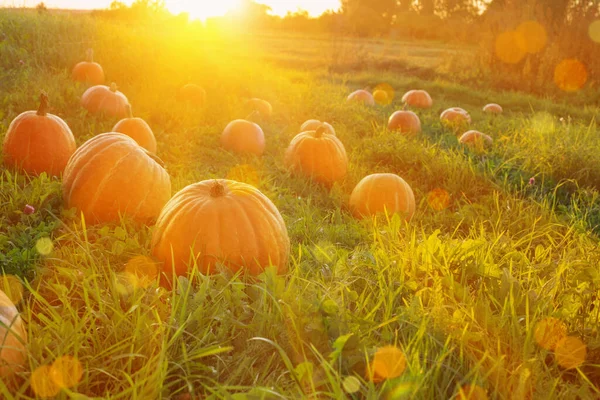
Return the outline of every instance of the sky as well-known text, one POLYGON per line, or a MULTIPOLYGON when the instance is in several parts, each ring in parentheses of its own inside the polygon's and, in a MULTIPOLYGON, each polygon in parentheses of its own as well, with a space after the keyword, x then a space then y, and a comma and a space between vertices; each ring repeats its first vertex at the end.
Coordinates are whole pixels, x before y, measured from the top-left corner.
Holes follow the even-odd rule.
MULTIPOLYGON (((228 11, 235 8, 240 0, 166 0, 166 4, 170 11, 175 13, 184 12, 188 12, 192 17, 204 19, 208 17, 224 15, 228 11)), ((302 9, 307 11, 313 16, 317 16, 330 9, 338 9, 340 6, 340 0, 257 0, 258 3, 266 4, 272 8, 274 14, 283 16, 289 11, 293 12, 302 9)), ((112 0, 89 0, 85 1, 79 0, 0 0, 0 6, 25 6, 32 7, 42 1, 50 8, 86 9, 107 8, 110 4, 112 0)), ((124 3, 129 4, 134 0, 125 0, 124 3)))

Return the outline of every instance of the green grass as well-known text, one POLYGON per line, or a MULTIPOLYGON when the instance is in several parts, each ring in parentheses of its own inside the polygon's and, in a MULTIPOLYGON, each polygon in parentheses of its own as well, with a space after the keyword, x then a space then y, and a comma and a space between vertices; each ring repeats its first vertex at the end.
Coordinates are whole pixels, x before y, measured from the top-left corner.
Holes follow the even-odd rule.
MULTIPOLYGON (((287 37, 216 35, 188 26, 115 24, 86 17, 0 11, 0 30, 7 36, 0 44, 0 129, 5 132, 11 120, 22 111, 36 108, 40 89, 50 93, 52 112, 67 120, 79 145, 94 135, 109 131, 116 121, 90 116, 78 105, 83 86, 70 82, 70 70, 90 46, 107 74, 129 98, 136 114, 151 124, 175 191, 195 181, 234 175, 255 185, 276 204, 286 222, 292 246, 289 274, 280 277, 268 272, 252 283, 225 272, 209 277, 182 278, 173 292, 158 287, 134 288, 123 276, 124 265, 134 256, 149 255, 152 226, 142 226, 126 219, 117 224, 88 226, 74 210, 63 210, 59 180, 25 176, 3 169, 0 175, 0 263, 5 273, 20 276, 27 292, 19 306, 28 329, 28 363, 14 381, 0 383, 1 398, 36 399, 30 383, 31 372, 63 355, 75 356, 84 368, 80 384, 57 395, 59 399, 107 398, 112 399, 174 398, 187 392, 201 398, 266 399, 288 398, 451 399, 462 385, 475 384, 485 389, 490 399, 567 398, 594 399, 600 395, 600 364, 598 244, 600 165, 596 104, 584 107, 566 97, 556 100, 478 89, 432 74, 412 75, 374 70, 384 43, 354 40, 346 47, 332 39, 287 37), (329 190, 288 173, 283 166, 283 151, 304 120, 314 117, 332 122, 351 160, 348 177, 329 190), (415 191, 418 211, 408 224, 396 216, 381 216, 375 221, 356 221, 346 209, 351 190, 362 177, 375 172, 397 172, 415 191), (272 103, 275 115, 269 120, 256 120, 266 132, 267 148, 265 156, 241 158, 219 148, 219 136, 226 123, 251 113, 243 101, 250 97, 262 97, 272 103), (587 360, 579 369, 560 368, 552 352, 541 348, 534 340, 534 325, 550 315, 563 321, 570 335, 578 337, 587 345, 587 360), (412 88, 426 88, 434 98, 434 108, 419 114, 425 131, 413 140, 386 130, 387 117, 401 106, 401 94, 412 88), (472 113, 473 127, 492 135, 495 147, 483 156, 460 148, 454 132, 441 126, 438 113, 450 106, 462 106, 472 113), (407 369, 400 377, 380 383, 369 382, 366 371, 377 348, 396 344, 407 357, 407 369), (392 106, 366 108, 344 102, 349 91, 386 82, 398 92, 392 106), (209 100, 205 108, 182 107, 174 98, 177 88, 189 81, 205 86, 209 100), (450 207, 435 211, 427 203, 427 194, 438 187, 450 193, 450 207), (496 119, 479 112, 490 101, 500 102, 507 112, 496 119), (51 236, 55 249, 48 255, 37 254, 36 241, 51 236), (343 383, 352 375, 362 382, 357 393, 348 394, 343 383), (356 64, 363 47, 376 62, 356 64), (37 208, 32 216, 21 214, 25 203, 37 208), (535 186, 526 184, 535 175, 535 186)), ((389 46, 410 47, 397 62, 425 69, 438 64, 444 50, 435 44, 393 43, 389 46)))

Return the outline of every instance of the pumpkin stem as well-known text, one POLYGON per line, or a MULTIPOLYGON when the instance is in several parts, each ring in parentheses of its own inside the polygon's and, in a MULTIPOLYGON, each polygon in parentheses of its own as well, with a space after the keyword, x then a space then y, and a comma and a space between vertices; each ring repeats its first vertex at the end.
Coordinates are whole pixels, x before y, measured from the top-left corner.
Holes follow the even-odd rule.
POLYGON ((222 184, 217 180, 216 179, 210 190, 210 195, 215 198, 218 197, 222 197, 225 193, 225 188, 223 184, 222 184))
POLYGON ((165 168, 165 164, 164 161, 155 154, 151 152, 144 148, 141 149, 146 153, 147 157, 148 156, 156 162, 162 167, 165 168))
POLYGON ((327 130, 323 124, 321 124, 316 130, 314 135, 312 136, 315 138, 321 138, 323 135, 327 130))
POLYGON ((42 91, 40 95, 40 105, 37 112, 37 115, 41 116, 45 116, 47 115, 47 111, 49 107, 49 100, 48 96, 46 92, 42 91))
POLYGON ((116 92, 118 89, 118 88, 117 84, 113 82, 112 84, 111 82, 110 89, 112 92, 116 92))
POLYGON ((131 105, 129 104, 126 105, 126 110, 128 117, 129 118, 133 118, 132 109, 131 105))
POLYGON ((93 49, 90 48, 86 50, 86 61, 91 63, 92 61, 93 63, 93 53, 94 55, 93 49))

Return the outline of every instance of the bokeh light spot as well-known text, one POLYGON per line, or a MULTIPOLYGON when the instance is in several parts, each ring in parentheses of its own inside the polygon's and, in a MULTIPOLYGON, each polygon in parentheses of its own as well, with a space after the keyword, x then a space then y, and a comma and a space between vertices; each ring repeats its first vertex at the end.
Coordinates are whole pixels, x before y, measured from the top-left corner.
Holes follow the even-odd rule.
POLYGON ((587 81, 588 77, 587 69, 583 63, 576 59, 567 59, 562 61, 555 67, 554 80, 557 86, 562 90, 568 92, 572 92, 580 90, 584 86, 587 81))
POLYGON ((342 385, 345 391, 350 394, 358 392, 360 390, 361 384, 359 379, 353 376, 347 376, 343 381, 342 385))
POLYGON ((534 54, 539 52, 546 46, 548 38, 547 33, 544 27, 539 23, 535 21, 526 21, 521 24, 517 29, 517 33, 524 42, 524 48, 527 53, 534 54))
POLYGON ((595 42, 600 43, 600 20, 595 20, 597 21, 592 22, 589 27, 589 35, 591 39, 595 42))
POLYGON ((427 197, 427 201, 430 207, 436 211, 440 211, 448 207, 450 202, 450 197, 449 193, 445 190, 440 188, 436 188, 429 192, 427 197))
POLYGON ((380 91, 385 92, 387 96, 386 103, 381 103, 386 105, 392 103, 395 97, 395 91, 393 87, 389 84, 385 83, 382 83, 377 85, 374 89, 373 93, 375 96, 375 92, 380 91))
POLYGON ((81 364, 78 359, 68 355, 66 356, 62 356, 55 360, 50 369, 50 375, 55 384, 61 388, 70 388, 76 385, 80 382, 83 375, 83 369, 81 364))
POLYGON ((146 256, 140 255, 129 260, 125 267, 125 272, 129 273, 137 278, 134 282, 135 287, 140 287, 145 288, 151 285, 156 279, 158 275, 158 268, 155 262, 150 258, 146 256))
POLYGON ((249 184, 256 187, 258 186, 260 181, 258 173, 256 169, 252 166, 248 164, 240 164, 242 165, 237 165, 230 169, 227 176, 227 179, 245 183, 249 184))
POLYGON ((521 61, 526 56, 526 48, 525 41, 522 35, 514 31, 509 31, 500 34, 496 39, 495 48, 496 56, 503 62, 511 64, 515 64, 521 61))
POLYGON ((567 329, 565 324, 557 318, 550 317, 542 320, 537 323, 534 329, 534 339, 538 345, 547 350, 554 350, 558 342, 567 336, 567 329))
POLYGON ((489 400, 486 391, 481 387, 477 385, 463 385, 459 390, 454 399, 457 400, 489 400))
POLYGON ((564 368, 568 369, 577 368, 586 360, 587 352, 586 345, 581 340, 576 337, 570 336, 565 337, 556 344, 555 355, 558 364, 564 368))
POLYGON ((115 288, 118 293, 123 296, 127 296, 134 292, 135 288, 139 286, 137 276, 128 272, 123 272, 121 273, 115 274, 115 288))
POLYGON ((2 290, 15 306, 23 299, 24 289, 23 285, 20 280, 20 279, 13 275, 4 275, 0 280, 0 290, 2 290))
POLYGON ((55 383, 51 376, 51 367, 47 365, 44 365, 39 367, 33 371, 30 380, 30 384, 32 389, 37 396, 43 398, 48 398, 56 396, 60 392, 61 388, 55 383))
POLYGON ((395 346, 386 346, 377 350, 372 363, 373 377, 373 381, 379 381, 392 378, 395 378, 401 375, 404 371, 406 367, 406 359, 403 352, 395 346))
POLYGON ((40 255, 48 255, 53 251, 54 247, 53 243, 51 239, 47 237, 42 238, 38 239, 35 246, 37 251, 40 255))
POLYGON ((388 96, 386 92, 382 90, 376 90, 373 92, 373 96, 376 103, 382 105, 386 105, 390 104, 390 102, 388 96))

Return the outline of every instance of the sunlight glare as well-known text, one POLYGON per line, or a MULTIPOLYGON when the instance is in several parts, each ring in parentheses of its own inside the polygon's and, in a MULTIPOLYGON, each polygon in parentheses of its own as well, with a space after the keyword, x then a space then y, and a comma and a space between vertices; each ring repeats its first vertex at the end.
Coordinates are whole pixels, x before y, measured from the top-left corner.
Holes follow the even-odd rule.
POLYGON ((557 86, 562 90, 568 92, 574 92, 579 90, 586 84, 588 77, 588 73, 584 64, 580 61, 576 59, 566 59, 557 65, 555 69, 554 80, 557 86))
POLYGON ((578 367, 585 362, 587 354, 587 347, 578 337, 568 336, 558 342, 556 346, 555 352, 557 363, 565 369, 570 369, 578 367))
POLYGON ((172 13, 177 14, 184 12, 189 14, 191 19, 195 19, 206 20, 207 18, 224 16, 229 12, 235 10, 241 6, 241 0, 220 0, 216 1, 192 0, 168 0, 166 3, 168 8, 172 13))
POLYGON ((589 27, 589 35, 592 40, 597 43, 600 43, 600 20, 595 20, 597 21, 592 22, 589 27))

